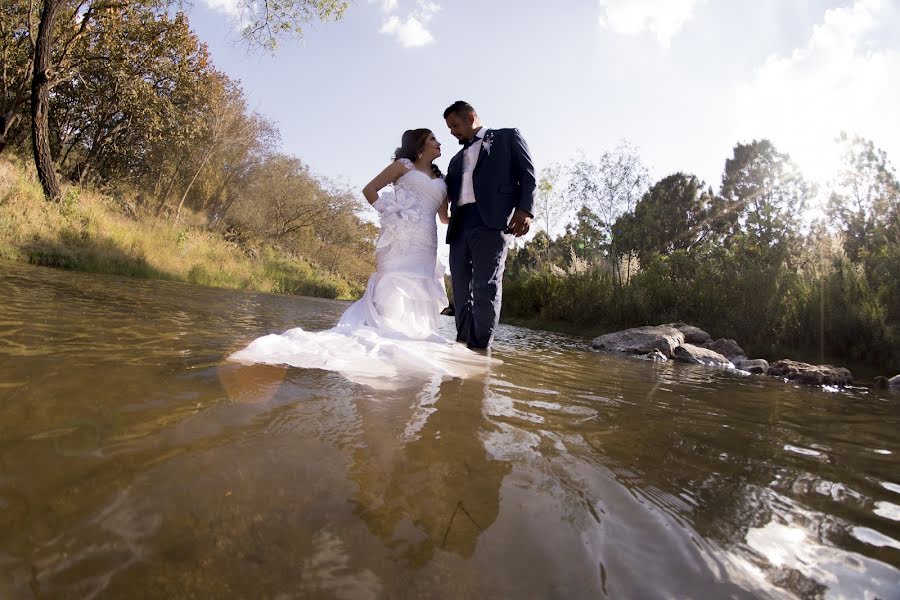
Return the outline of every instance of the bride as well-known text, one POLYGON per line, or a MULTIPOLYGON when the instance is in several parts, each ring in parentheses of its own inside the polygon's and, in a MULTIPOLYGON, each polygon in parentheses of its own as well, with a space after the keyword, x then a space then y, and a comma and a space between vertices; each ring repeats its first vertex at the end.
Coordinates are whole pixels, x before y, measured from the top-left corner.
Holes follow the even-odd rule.
POLYGON ((447 188, 440 171, 433 161, 441 155, 441 145, 429 129, 417 129, 404 132, 393 162, 364 187, 363 195, 379 214, 381 229, 376 244, 376 271, 369 280, 363 297, 348 308, 333 329, 310 333, 298 327, 279 335, 273 334, 259 338, 229 358, 244 363, 286 364, 293 366, 338 371, 352 379, 391 377, 413 374, 465 377, 485 369, 488 359, 438 334, 440 312, 448 303, 443 278, 444 267, 437 258, 437 216, 443 224, 449 223, 447 188), (392 184, 392 190, 377 194, 380 189, 392 184))

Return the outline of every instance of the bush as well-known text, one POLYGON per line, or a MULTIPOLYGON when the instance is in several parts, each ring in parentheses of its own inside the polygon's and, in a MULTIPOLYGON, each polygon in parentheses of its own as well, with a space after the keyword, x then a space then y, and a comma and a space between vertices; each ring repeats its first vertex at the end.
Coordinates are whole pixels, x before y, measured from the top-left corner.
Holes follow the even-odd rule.
MULTIPOLYGON (((123 196, 114 200, 107 195, 87 189, 65 186, 63 200, 58 204, 45 201, 30 162, 19 163, 0 157, 0 258, 29 262, 34 264, 95 272, 185 281, 200 285, 349 299, 361 296, 365 284, 359 280, 366 274, 366 262, 361 259, 336 261, 340 268, 352 268, 347 277, 289 253, 283 248, 271 247, 259 255, 217 233, 192 225, 173 229, 172 224, 145 211, 122 211, 122 203, 139 204, 123 196)), ((128 189, 123 188, 117 193, 126 194, 128 189)))
POLYGON ((882 262, 884 275, 877 283, 869 280, 862 265, 853 265, 843 256, 836 257, 818 273, 762 259, 754 249, 713 247, 653 256, 625 286, 616 285, 607 271, 596 266, 583 272, 565 271, 557 267, 539 270, 524 268, 509 276, 504 287, 503 317, 534 319, 576 325, 592 331, 608 331, 643 325, 682 321, 697 325, 717 337, 736 338, 749 353, 776 359, 791 355, 818 356, 820 331, 823 326, 826 355, 889 369, 900 369, 900 353, 895 351, 900 341, 890 318, 890 305, 885 302, 899 292, 900 273, 892 276, 900 260, 887 258, 882 262), (820 317, 820 302, 824 298, 824 322, 820 317))

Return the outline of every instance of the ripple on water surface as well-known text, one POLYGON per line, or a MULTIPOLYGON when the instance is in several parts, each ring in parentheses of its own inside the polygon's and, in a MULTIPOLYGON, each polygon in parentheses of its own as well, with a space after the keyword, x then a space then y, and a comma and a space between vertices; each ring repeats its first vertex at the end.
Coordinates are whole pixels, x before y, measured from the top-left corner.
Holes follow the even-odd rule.
MULTIPOLYGON (((227 363, 222 359, 258 336, 298 326, 311 331, 334 325, 346 302, 198 288, 182 284, 71 273, 3 263, 0 277, 0 597, 129 597, 141 590, 157 597, 706 597, 895 597, 900 585, 900 443, 897 398, 857 389, 836 393, 713 369, 640 361, 591 352, 581 339, 501 326, 493 356, 502 360, 485 376, 463 381, 413 377, 375 388, 329 372, 227 363)), ((452 319, 443 321, 443 333, 452 334, 452 319)))

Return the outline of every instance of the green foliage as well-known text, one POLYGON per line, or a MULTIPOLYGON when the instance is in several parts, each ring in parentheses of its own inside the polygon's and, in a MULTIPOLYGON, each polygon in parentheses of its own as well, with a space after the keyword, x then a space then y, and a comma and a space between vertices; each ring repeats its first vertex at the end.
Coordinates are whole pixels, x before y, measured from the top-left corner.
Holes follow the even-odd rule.
POLYGON ((73 73, 56 84, 52 105, 54 149, 62 170, 73 180, 82 183, 92 177, 102 181, 127 179, 139 180, 142 175, 150 175, 161 166, 159 160, 185 159, 183 147, 200 137, 202 120, 218 76, 211 68, 206 50, 190 30, 186 16, 179 12, 172 16, 152 3, 133 3, 120 10, 99 11, 93 14, 92 25, 72 50, 73 73))
MULTIPOLYGON (((113 262, 130 271, 127 261, 118 261, 119 248, 105 248, 102 233, 88 223, 77 194, 86 186, 99 185, 109 190, 141 190, 138 195, 111 203, 134 219, 155 221, 149 213, 170 221, 169 231, 148 230, 145 237, 128 245, 151 244, 160 258, 173 261, 176 275, 198 283, 235 287, 257 286, 282 292, 347 297, 359 294, 374 265, 375 228, 356 214, 359 205, 354 195, 312 175, 296 157, 272 154, 279 141, 275 125, 249 110, 242 87, 214 68, 207 50, 191 29, 187 17, 166 0, 141 0, 125 3, 61 1, 51 59, 53 81, 49 121, 51 153, 64 177, 74 182, 56 212, 66 220, 60 223, 45 215, 50 225, 40 232, 41 241, 19 254, 43 263, 95 270, 113 262), (279 268, 271 279, 232 265, 215 265, 223 259, 220 247, 205 237, 201 214, 207 216, 206 229, 240 233, 240 245, 245 252, 266 243, 276 243, 281 256, 316 256, 312 273, 299 274, 279 268)), ((4 48, 0 150, 7 141, 20 142, 30 137, 22 119, 30 90, 33 26, 40 21, 40 4, 14 0, 0 7, 0 47, 4 48)), ((347 3, 331 0, 293 0, 260 6, 249 1, 242 4, 248 39, 259 41, 272 33, 301 35, 305 23, 340 19, 347 3)), ((14 193, 23 200, 25 188, 34 188, 36 200, 44 194, 33 180, 14 193)), ((5 255, 15 255, 22 241, 6 245, 5 255)))
POLYGON ((801 217, 814 191, 811 185, 806 182, 788 155, 779 152, 769 140, 755 140, 748 144, 736 144, 732 158, 726 160, 721 189, 722 204, 721 217, 723 225, 730 224, 733 233, 732 240, 736 236, 744 247, 757 247, 761 252, 761 257, 773 263, 786 259, 796 252, 801 239, 801 217))
POLYGON ((530 270, 524 272, 504 285, 504 297, 503 312, 504 316, 535 318, 554 321, 565 321, 581 325, 596 322, 598 312, 609 306, 613 288, 609 275, 596 268, 588 271, 568 273, 530 270))
POLYGON ((890 361, 892 351, 896 352, 886 320, 886 307, 879 301, 876 291, 869 285, 864 269, 857 265, 853 265, 847 258, 839 257, 834 260, 833 269, 826 277, 824 284, 825 296, 824 309, 825 315, 826 337, 829 346, 826 350, 839 350, 856 359, 874 364, 882 364, 890 361))
POLYGON ((642 263, 649 262, 654 255, 667 254, 680 250, 689 250, 699 244, 711 242, 714 237, 720 237, 723 232, 717 229, 718 222, 714 217, 717 202, 711 191, 704 191, 704 184, 696 176, 677 173, 661 179, 638 201, 633 212, 627 213, 618 219, 613 227, 615 246, 620 253, 634 252, 642 263))
POLYGON ((900 227, 900 184, 885 152, 875 147, 871 141, 842 134, 839 140, 844 149, 843 165, 838 174, 828 204, 828 214, 840 228, 843 235, 843 247, 851 261, 858 263, 879 252, 892 238, 895 243, 900 240, 897 234, 900 227))
POLYGON ((21 125, 27 121, 27 110, 30 102, 33 47, 32 42, 37 28, 29 29, 29 24, 37 23, 39 19, 40 3, 23 0, 4 0, 0 5, 0 49, 2 49, 2 71, 3 75, 0 79, 0 152, 9 144, 24 141, 26 128, 21 125))
POLYGON ((183 228, 178 231, 176 238, 176 247, 179 249, 184 249, 187 244, 189 233, 186 228, 183 228))
POLYGON ((852 361, 895 372, 900 366, 900 234, 896 179, 884 154, 865 141, 854 140, 847 159, 831 203, 830 214, 841 227, 839 239, 821 223, 804 236, 797 213, 812 192, 787 159, 767 141, 739 144, 727 165, 721 194, 717 197, 693 176, 678 174, 661 179, 613 225, 613 241, 608 247, 599 235, 601 221, 585 206, 563 235, 553 240, 541 232, 523 247, 509 253, 504 297, 503 318, 560 322, 594 332, 683 320, 701 327, 715 336, 735 338, 750 353, 772 359, 790 357, 852 361), (862 213, 850 190, 869 198, 862 213))
POLYGON ((242 32, 245 39, 254 45, 274 51, 280 39, 288 36, 301 37, 309 24, 318 21, 324 22, 341 19, 348 5, 345 0, 288 0, 261 3, 249 0, 240 0, 237 5, 244 27, 242 32))
MULTIPOLYGON (((352 299, 362 294, 365 279, 371 271, 360 265, 352 277, 323 265, 319 260, 307 260, 280 247, 268 247, 260 253, 255 252, 254 242, 246 240, 240 245, 204 228, 183 226, 174 231, 166 221, 142 211, 126 216, 120 207, 134 203, 132 198, 125 197, 115 200, 86 188, 69 187, 68 200, 58 205, 43 202, 41 191, 30 172, 5 160, 0 161, 0 227, 0 258, 24 261, 40 265, 119 275, 187 281, 201 285, 352 299)), ((364 265, 367 257, 357 259, 364 265)))
POLYGON ((559 244, 570 249, 571 254, 579 258, 586 259, 603 255, 607 253, 609 244, 608 228, 601 219, 586 206, 582 206, 575 215, 575 222, 567 226, 564 236, 559 240, 559 244))
POLYGON ((649 176, 635 148, 624 142, 614 149, 604 152, 596 161, 582 156, 573 163, 569 174, 568 195, 573 204, 587 206, 607 225, 613 222, 617 215, 632 209, 636 201, 644 192, 649 176))
POLYGON ((869 256, 866 266, 868 284, 874 289, 881 306, 885 307, 887 320, 900 330, 900 243, 887 243, 869 256))
POLYGON ((272 252, 267 252, 264 261, 264 271, 266 276, 274 282, 273 291, 279 293, 313 296, 337 299, 348 299, 353 297, 351 286, 346 282, 337 277, 327 275, 315 270, 309 263, 297 259, 289 260, 272 252))
POLYGON ((71 218, 78 212, 78 201, 80 194, 80 189, 72 187, 66 190, 63 198, 59 205, 59 211, 64 217, 71 218))

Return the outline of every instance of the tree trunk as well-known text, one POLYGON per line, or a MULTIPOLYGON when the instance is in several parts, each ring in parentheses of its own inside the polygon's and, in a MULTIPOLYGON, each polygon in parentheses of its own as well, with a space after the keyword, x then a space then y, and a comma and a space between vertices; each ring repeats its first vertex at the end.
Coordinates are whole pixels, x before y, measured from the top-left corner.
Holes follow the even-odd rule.
POLYGON ((19 116, 17 111, 19 107, 15 106, 9 111, 6 114, 0 115, 0 153, 2 153, 8 144, 8 137, 10 132, 17 121, 19 116))
POLYGON ((181 199, 175 212, 175 223, 177 224, 182 208, 187 196, 196 180, 211 157, 213 153, 209 152, 205 156, 183 194, 181 199))
POLYGON ((168 184, 164 193, 159 198, 155 211, 155 215, 158 216, 163 212, 164 207, 166 207, 170 193, 175 184, 180 173, 180 170, 177 166, 168 184))
POLYGON ((207 229, 211 230, 215 229, 221 219, 219 215, 220 213, 228 202, 228 200, 221 202, 221 199, 231 177, 230 175, 227 175, 209 202, 210 207, 208 211, 208 215, 211 214, 213 218, 208 218, 207 229))
POLYGON ((75 181, 79 186, 84 187, 87 177, 91 169, 91 162, 86 160, 80 167, 77 174, 75 181))
MULTIPOLYGON (((28 79, 23 76, 23 80, 17 89, 16 94, 11 103, 6 107, 4 112, 0 117, 0 152, 1 154, 8 144, 8 139, 9 133, 18 120, 19 116, 19 110, 25 99, 24 96, 25 91, 28 87, 28 79)), ((33 62, 34 58, 33 55, 25 69, 26 73, 33 71, 33 62)))
POLYGON ((153 194, 157 198, 161 192, 162 183, 163 177, 163 172, 162 168, 159 168, 153 194))
POLYGON ((46 197, 57 202, 61 199, 61 191, 52 156, 49 137, 49 102, 50 80, 49 73, 52 50, 51 45, 54 22, 62 4, 61 0, 44 0, 36 43, 32 84, 31 110, 32 120, 32 145, 37 173, 46 197))
POLYGON ((68 159, 68 157, 77 144, 80 143, 81 139, 83 136, 84 130, 82 129, 76 134, 63 141, 61 147, 69 144, 59 161, 60 169, 64 169, 68 159), (69 139, 72 139, 71 143, 69 143, 69 139))

